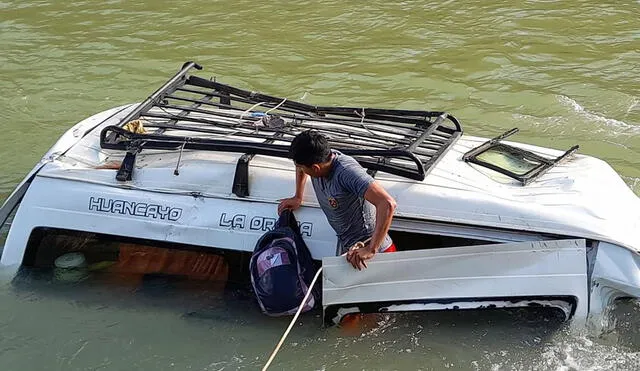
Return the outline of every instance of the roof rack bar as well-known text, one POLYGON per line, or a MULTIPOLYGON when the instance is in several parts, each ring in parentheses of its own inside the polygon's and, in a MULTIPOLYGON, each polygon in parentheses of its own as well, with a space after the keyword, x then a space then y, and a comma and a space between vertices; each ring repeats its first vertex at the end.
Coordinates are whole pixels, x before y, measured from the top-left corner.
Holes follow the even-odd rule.
MULTIPOLYGON (((180 110, 186 110, 191 112, 207 114, 213 116, 219 116, 227 118, 239 119, 239 115, 235 115, 222 112, 213 112, 209 110, 189 108, 189 107, 168 104, 164 104, 157 107, 180 110)), ((321 121, 323 122, 340 124, 356 128, 366 129, 393 135, 399 135, 397 130, 375 127, 377 128, 364 128, 359 124, 347 124, 342 120, 335 120, 324 118, 318 119, 313 119, 309 121, 321 121)), ((295 126, 305 127, 304 121, 310 120, 309 119, 286 115, 280 115, 281 117, 293 119, 293 121, 298 121, 295 126)), ((408 131, 412 127, 407 127, 407 133, 402 135, 417 138, 418 136, 413 134, 408 131)), ((249 117, 242 118, 248 121, 257 121, 259 120, 249 117)), ((154 113, 147 113, 146 116, 159 115, 154 113)), ((317 128, 316 126, 306 125, 310 128, 317 128)), ((374 125, 379 125, 384 124, 375 122, 374 125)))
MULTIPOLYGON (((205 79, 195 76, 190 76, 186 83, 188 84, 206 88, 211 88, 217 90, 231 93, 240 97, 279 104, 283 99, 281 98, 241 89, 205 79)), ((335 114, 348 115, 358 111, 362 110, 362 107, 343 107, 321 106, 314 106, 294 101, 287 100, 283 106, 294 107, 299 107, 307 111, 313 111, 319 114, 335 114)), ((409 116, 413 115, 423 117, 435 117, 439 116, 444 112, 438 111, 397 110, 392 109, 366 108, 364 109, 372 114, 389 115, 396 115, 409 116)))
MULTIPOLYGON (((246 108, 232 105, 233 102, 237 102, 247 104, 247 106, 255 105, 256 101, 254 100, 234 97, 230 96, 229 100, 229 104, 218 103, 210 102, 208 105, 226 109, 231 110, 242 112, 246 111, 246 108)), ((278 114, 282 115, 282 111, 287 112, 290 114, 297 114, 308 118, 312 117, 316 117, 308 112, 296 109, 281 106, 277 108, 278 114)), ((168 95, 167 98, 176 100, 187 101, 194 101, 194 98, 175 96, 177 95, 168 95)), ((267 102, 263 102, 259 107, 268 108, 272 108, 277 107, 278 103, 267 102)), ((224 97, 224 94, 217 93, 216 96, 224 97)))
MULTIPOLYGON (((373 138, 364 136, 345 129, 337 128, 323 128, 324 131, 328 133, 347 135, 352 138, 361 137, 367 143, 378 141, 385 143, 394 143, 398 145, 403 145, 407 144, 407 140, 404 138, 382 137, 373 138)), ((236 124, 195 117, 181 117, 180 119, 183 121, 195 122, 205 124, 212 126, 224 126, 235 129, 241 129, 241 128, 254 130, 256 128, 250 123, 244 124, 238 123, 236 124)), ((174 118, 175 116, 167 112, 163 113, 148 112, 144 117, 151 118, 161 118, 169 120, 174 118)), ((312 129, 316 129, 319 127, 302 122, 295 124, 295 128, 312 129)), ((281 129, 263 128, 259 130, 267 132, 281 131, 281 129)), ((400 134, 397 131, 389 133, 396 136, 400 134)), ((180 127, 184 130, 189 130, 189 127, 180 127)), ((161 125, 154 125, 159 127, 161 125)))
MULTIPOLYGON (((169 124, 174 124, 178 122, 182 118, 192 112, 195 112, 201 105, 210 101, 214 97, 210 94, 207 94, 198 100, 194 100, 191 105, 187 107, 185 106, 181 107, 181 112, 176 116, 179 116, 170 121, 169 124)), ((161 104, 155 104, 154 107, 165 107, 165 105, 161 104)), ((164 97, 166 98, 168 96, 168 95, 164 97)))
POLYGON ((125 124, 138 118, 142 112, 146 112, 148 110, 161 99, 164 95, 173 91, 177 85, 183 83, 184 78, 191 68, 195 68, 198 70, 202 70, 201 66, 194 62, 187 62, 182 66, 181 70, 177 73, 168 81, 157 90, 120 121, 120 124, 125 124))
MULTIPOLYGON (((183 136, 152 134, 135 134, 127 132, 126 133, 118 132, 118 133, 131 141, 138 139, 149 141, 149 140, 162 141, 171 137, 170 143, 187 141, 187 137, 183 136)), ((188 131, 215 134, 225 137, 231 134, 224 129, 208 128, 196 128, 152 123, 145 126, 148 127, 156 127, 169 130, 188 131)), ((342 139, 332 138, 331 143, 334 145, 344 146, 345 148, 349 147, 366 145, 370 148, 374 148, 382 150, 389 148, 380 143, 362 140, 359 142, 352 142, 342 139)), ((277 138, 284 139, 284 135, 288 134, 292 139, 295 133, 280 132, 281 136, 277 136, 278 132, 272 135, 256 133, 253 131, 241 134, 244 138, 263 139, 267 140, 277 138)), ((106 131, 113 131, 120 128, 112 126, 105 128, 106 131)), ((212 138, 212 140, 225 140, 221 138, 212 138)), ((193 141, 193 137, 189 137, 189 141, 193 141)), ((122 147, 110 147, 113 149, 122 147)), ((109 146, 104 147, 109 148, 109 146)))
POLYGON ((444 156, 444 154, 450 147, 462 134, 462 132, 456 132, 438 149, 424 165, 424 167, 428 170, 425 176, 429 173, 444 156))
MULTIPOLYGON (((405 125, 394 125, 396 126, 408 129, 415 127, 415 125, 423 125, 429 122, 422 118, 408 118, 392 116, 387 116, 369 115, 365 118, 364 123, 375 125, 388 125, 390 121, 399 124, 407 124, 405 125), (378 121, 371 121, 373 120, 380 120, 378 121), (382 120, 387 120, 386 122, 382 120)), ((315 120, 340 124, 347 122, 361 124, 362 120, 356 116, 330 117, 325 116, 321 117, 311 115, 307 112, 289 109, 285 111, 295 114, 301 114, 303 117, 288 114, 278 113, 279 116, 295 119, 302 119, 315 120)), ((212 102, 207 102, 202 104, 236 111, 243 112, 246 110, 241 108, 212 102)), ((195 102, 195 99, 186 97, 180 97, 173 95, 167 95, 166 98, 188 102, 195 102)), ((278 105, 276 104, 271 105, 263 105, 264 108, 272 108, 278 105)), ((252 100, 243 100, 240 102, 251 104, 252 100)), ((278 110, 283 109, 280 106, 278 110)))
POLYGON ((444 120, 448 114, 446 112, 442 112, 437 118, 418 138, 407 147, 407 151, 412 151, 416 149, 423 141, 431 135, 444 120))
MULTIPOLYGON (((431 118, 440 116, 443 112, 439 111, 425 111, 405 110, 391 109, 369 108, 364 108, 368 115, 374 115, 389 116, 402 117, 407 116, 426 117, 431 118)), ((359 116, 353 112, 360 112, 364 107, 342 107, 318 106, 317 108, 318 113, 327 114, 336 114, 357 117, 359 116)))
MULTIPOLYGON (((138 140, 145 140, 144 146, 148 149, 175 149, 184 145, 184 149, 205 150, 212 150, 224 152, 239 152, 288 158, 289 146, 263 143, 253 143, 192 137, 186 142, 184 137, 177 137, 149 134, 135 134, 116 126, 111 126, 101 132, 101 141, 105 149, 126 149, 127 142, 108 143, 102 141, 108 135, 110 130, 127 137, 134 142, 138 140)), ((336 149, 347 155, 358 156, 358 161, 366 167, 418 180, 424 179, 425 172, 421 161, 413 153, 400 149, 367 149, 343 148, 337 147, 336 149), (382 156, 408 160, 414 164, 416 169, 412 170, 398 166, 385 165, 373 160, 362 158, 362 156, 382 156)))
MULTIPOLYGON (((397 110, 389 109, 346 107, 313 106, 298 102, 287 100, 279 107, 284 110, 288 108, 305 111, 310 111, 318 115, 334 114, 344 116, 359 118, 357 112, 364 110, 377 118, 392 121, 407 122, 407 116, 413 116, 419 122, 423 122, 425 117, 439 117, 444 112, 436 111, 397 110)), ((259 93, 244 90, 194 76, 190 76, 186 83, 188 84, 208 88, 212 88, 219 91, 226 92, 248 99, 253 102, 257 100, 278 105, 283 102, 283 98, 276 97, 259 93)), ((457 130, 461 129, 459 122, 451 117, 446 117, 451 119, 457 130)), ((230 100, 234 100, 238 98, 232 96, 230 100)))
MULTIPOLYGON (((193 85, 216 90, 220 92, 224 92, 244 98, 248 98, 255 101, 270 103, 268 102, 279 104, 284 99, 255 92, 244 90, 227 85, 208 80, 195 76, 189 76, 186 83, 193 85)), ((293 101, 287 101, 283 106, 302 110, 303 111, 314 111, 315 107, 310 105, 293 101)), ((234 98, 232 95, 231 97, 232 101, 234 98)))
MULTIPOLYGON (((270 136, 259 135, 255 134, 255 125, 245 125, 241 126, 229 123, 193 118, 184 117, 181 121, 186 121, 205 124, 212 128, 201 128, 190 126, 181 126, 169 125, 162 123, 148 123, 146 127, 156 127, 168 130, 173 129, 183 131, 188 131, 226 135, 232 134, 228 130, 237 130, 235 131, 246 130, 241 135, 246 137, 267 138, 270 136), (216 126, 221 127, 226 127, 227 129, 216 129, 216 126), (254 132, 254 135, 246 132, 248 130, 254 132)), ((354 135, 343 129, 334 129, 332 130, 325 130, 326 133, 334 134, 329 138, 331 142, 343 141, 348 138, 354 139, 353 145, 374 145, 378 143, 386 148, 390 142, 401 146, 406 141, 398 141, 391 138, 378 138, 372 139, 365 136, 358 135, 354 135)), ((281 131, 283 130, 275 130, 267 128, 260 128, 257 132, 272 133, 281 131)), ((163 118, 168 119, 172 117, 161 114, 151 114, 146 117, 155 118, 163 118)), ((312 125, 298 125, 297 128, 310 129, 317 128, 312 125)), ((295 136, 295 133, 291 133, 292 137, 295 136)))

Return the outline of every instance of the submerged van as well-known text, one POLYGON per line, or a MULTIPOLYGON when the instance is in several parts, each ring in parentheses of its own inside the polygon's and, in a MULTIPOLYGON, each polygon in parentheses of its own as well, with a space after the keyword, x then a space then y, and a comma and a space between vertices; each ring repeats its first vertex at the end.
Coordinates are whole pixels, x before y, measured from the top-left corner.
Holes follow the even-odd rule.
POLYGON ((327 136, 333 148, 356 158, 394 197, 398 205, 390 232, 399 252, 377 255, 366 270, 356 271, 342 258, 336 256, 337 240, 310 188, 305 192, 304 206, 296 212, 301 232, 314 258, 323 265, 322 302, 326 322, 339 321, 346 313, 365 312, 546 306, 559 309, 567 319, 582 320, 599 316, 619 297, 640 297, 640 201, 609 165, 598 159, 577 153, 578 146, 562 151, 507 141, 517 128, 490 140, 465 134, 460 122, 448 112, 348 107, 321 107, 241 89, 191 74, 202 67, 190 61, 143 102, 117 107, 95 114, 70 128, 21 182, 0 209, 0 224, 9 229, 0 261, 5 266, 50 266, 59 268, 96 264, 142 272, 180 272, 205 281, 222 281, 247 274, 248 258, 260 236, 275 226, 278 201, 294 192, 295 166, 287 156, 289 143, 297 133, 312 127, 327 136))

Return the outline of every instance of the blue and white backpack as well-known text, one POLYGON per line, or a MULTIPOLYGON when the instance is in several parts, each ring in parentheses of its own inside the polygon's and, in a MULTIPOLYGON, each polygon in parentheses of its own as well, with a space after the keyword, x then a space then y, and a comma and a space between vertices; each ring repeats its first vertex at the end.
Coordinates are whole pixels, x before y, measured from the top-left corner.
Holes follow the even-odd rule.
MULTIPOLYGON (((294 315, 308 291, 315 272, 313 259, 300 233, 299 227, 294 215, 290 210, 283 210, 274 229, 265 233, 257 243, 250 261, 251 282, 259 304, 264 314, 272 316, 294 315)), ((303 308, 303 312, 312 309, 319 299, 319 290, 314 290, 303 308)))

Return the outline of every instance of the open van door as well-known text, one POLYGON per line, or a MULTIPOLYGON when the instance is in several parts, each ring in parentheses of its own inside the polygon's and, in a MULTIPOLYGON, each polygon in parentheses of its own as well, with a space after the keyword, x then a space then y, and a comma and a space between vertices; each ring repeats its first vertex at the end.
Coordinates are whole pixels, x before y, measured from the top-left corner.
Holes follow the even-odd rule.
POLYGON ((323 311, 325 324, 338 323, 345 314, 359 312, 364 313, 383 312, 520 307, 543 305, 562 309, 567 319, 573 316, 585 318, 588 312, 588 283, 585 239, 524 242, 408 251, 376 255, 362 271, 355 270, 343 257, 323 258, 323 311))

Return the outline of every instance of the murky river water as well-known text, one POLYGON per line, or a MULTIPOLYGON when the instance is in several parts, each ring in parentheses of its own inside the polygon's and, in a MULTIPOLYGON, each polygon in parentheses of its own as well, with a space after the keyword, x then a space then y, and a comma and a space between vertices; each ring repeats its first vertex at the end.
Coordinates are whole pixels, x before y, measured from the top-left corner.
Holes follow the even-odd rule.
MULTIPOLYGON (((262 4, 248 1, 65 2, 0 0, 0 201, 4 198, 66 129, 83 118, 106 108, 143 99, 169 77, 185 60, 197 60, 212 77, 253 90, 298 99, 318 104, 445 110, 460 118, 467 133, 490 137, 517 126, 522 130, 514 139, 563 150, 579 143, 583 152, 609 161, 636 193, 640 190, 640 1, 526 1, 456 1, 392 2, 374 1, 272 2, 262 4)), ((262 317, 248 294, 238 290, 222 295, 200 290, 185 291, 154 283, 135 290, 105 284, 64 286, 33 273, 11 282, 8 272, 0 272, 0 369, 7 370, 220 370, 261 368, 288 321, 262 317)), ((304 316, 276 360, 273 369, 534 369, 539 370, 640 369, 640 305, 625 301, 615 310, 616 327, 604 335, 572 330, 548 316, 481 312, 401 315, 385 318, 377 325, 354 335, 337 328, 322 329, 315 314, 304 316)))

